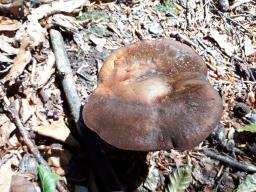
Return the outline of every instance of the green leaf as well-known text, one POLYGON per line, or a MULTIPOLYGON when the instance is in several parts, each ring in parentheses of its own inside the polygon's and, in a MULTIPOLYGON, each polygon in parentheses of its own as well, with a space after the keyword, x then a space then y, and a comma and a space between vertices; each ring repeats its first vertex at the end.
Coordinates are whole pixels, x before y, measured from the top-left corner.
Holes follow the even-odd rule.
POLYGON ((250 174, 246 176, 246 177, 239 185, 237 189, 237 192, 255 192, 256 190, 256 173, 252 174, 250 174))
POLYGON ((165 192, 184 192, 189 186, 192 181, 192 165, 189 163, 186 167, 178 168, 173 174, 169 176, 170 182, 168 186, 166 187, 165 192))
POLYGON ((39 165, 38 167, 38 171, 41 182, 42 188, 43 188, 43 192, 56 192, 56 187, 58 179, 58 176, 56 174, 51 172, 51 171, 46 170, 43 166, 39 165))
POLYGON ((242 132, 247 131, 252 133, 256 133, 256 124, 252 124, 248 125, 239 129, 238 128, 238 132, 242 132))
POLYGON ((164 0, 163 3, 158 4, 153 7, 154 10, 160 12, 162 14, 170 13, 177 14, 177 11, 174 5, 172 0, 164 0))
POLYGON ((93 11, 87 12, 83 12, 81 15, 77 17, 78 20, 83 21, 83 22, 88 21, 90 20, 96 22, 94 21, 100 22, 98 21, 103 22, 105 23, 109 21, 109 17, 106 12, 105 10, 95 10, 93 11))

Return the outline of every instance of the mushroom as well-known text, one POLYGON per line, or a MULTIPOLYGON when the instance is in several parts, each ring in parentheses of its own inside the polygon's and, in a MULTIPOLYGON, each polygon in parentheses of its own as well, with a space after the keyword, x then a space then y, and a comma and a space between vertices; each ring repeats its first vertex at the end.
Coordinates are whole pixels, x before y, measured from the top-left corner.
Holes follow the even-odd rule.
POLYGON ((217 125, 220 120, 222 113, 222 101, 216 90, 211 86, 207 80, 207 68, 203 60, 188 46, 169 39, 162 39, 160 40, 150 40, 135 43, 115 51, 108 57, 103 65, 99 74, 98 86, 90 96, 88 102, 84 108, 83 113, 83 118, 86 125, 108 143, 120 149, 142 151, 152 151, 173 148, 183 150, 190 149, 194 147, 204 140, 213 130, 217 125))

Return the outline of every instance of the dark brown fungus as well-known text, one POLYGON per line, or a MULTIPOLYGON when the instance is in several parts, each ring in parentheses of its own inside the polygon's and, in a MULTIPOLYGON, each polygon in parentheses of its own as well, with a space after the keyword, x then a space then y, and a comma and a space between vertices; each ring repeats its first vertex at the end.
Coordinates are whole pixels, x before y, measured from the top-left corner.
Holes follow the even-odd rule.
POLYGON ((87 126, 94 131, 104 140, 110 144, 121 149, 141 151, 150 151, 174 148, 183 150, 192 148, 197 145, 205 139, 217 125, 220 120, 222 113, 222 102, 219 95, 209 83, 206 78, 207 72, 207 68, 203 60, 190 47, 175 41, 168 39, 151 41, 144 41, 135 43, 115 51, 107 58, 100 72, 99 76, 98 87, 91 95, 88 102, 83 111, 83 117, 87 126))

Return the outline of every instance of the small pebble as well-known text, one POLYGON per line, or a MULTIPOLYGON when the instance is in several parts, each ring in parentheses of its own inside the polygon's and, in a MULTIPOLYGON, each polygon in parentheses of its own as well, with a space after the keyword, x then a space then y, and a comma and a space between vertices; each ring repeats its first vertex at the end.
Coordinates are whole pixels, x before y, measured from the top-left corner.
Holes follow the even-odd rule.
POLYGON ((161 34, 163 31, 162 26, 158 23, 156 22, 152 24, 149 28, 149 32, 155 35, 161 34))

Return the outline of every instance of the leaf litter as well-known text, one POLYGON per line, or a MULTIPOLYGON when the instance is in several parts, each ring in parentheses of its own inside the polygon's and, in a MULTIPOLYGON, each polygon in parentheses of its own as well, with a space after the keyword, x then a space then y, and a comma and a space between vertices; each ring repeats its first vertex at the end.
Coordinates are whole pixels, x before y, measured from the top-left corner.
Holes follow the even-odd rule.
MULTIPOLYGON (((66 50, 75 76, 76 88, 84 104, 97 84, 97 76, 104 60, 113 50, 137 41, 147 39, 171 38, 191 46, 205 61, 208 67, 208 78, 210 82, 220 94, 223 100, 224 112, 220 125, 213 134, 193 150, 181 152, 174 150, 148 153, 146 158, 133 154, 120 156, 108 148, 104 149, 108 157, 112 163, 114 169, 127 189, 132 186, 140 191, 163 191, 168 188, 167 182, 170 175, 181 175, 177 167, 184 167, 191 162, 191 170, 192 182, 183 186, 188 191, 233 191, 237 189, 241 191, 245 185, 250 186, 255 185, 253 175, 249 175, 238 167, 231 167, 226 163, 207 157, 201 149, 215 149, 219 155, 227 156, 242 163, 247 162, 255 165, 256 155, 255 151, 256 77, 256 43, 255 2, 239 0, 227 4, 222 2, 190 0, 164 1, 153 0, 137 1, 113 1, 91 2, 84 0, 69 1, 33 1, 22 4, 20 0, 15 3, 0 1, 0 86, 0 97, 4 104, 0 108, 0 147, 0 170, 4 169, 6 175, 4 184, 0 185, 4 191, 10 188, 13 171, 18 172, 24 177, 24 172, 19 172, 18 164, 10 166, 8 159, 10 153, 18 157, 16 161, 20 162, 22 158, 29 150, 22 138, 4 109, 11 104, 15 106, 26 132, 53 170, 60 175, 61 182, 67 179, 68 187, 70 191, 81 186, 89 187, 89 165, 82 163, 85 155, 79 152, 74 125, 71 120, 66 101, 59 82, 61 74, 57 74, 55 67, 55 61, 49 40, 48 30, 53 27, 61 31, 64 37, 66 50), (59 155, 48 152, 56 149, 56 145, 63 146, 59 155), (238 103, 242 103, 248 106, 246 110, 242 107, 237 107, 238 103), (142 174, 144 179, 138 183, 136 178, 142 178, 142 174), (137 163, 138 159, 145 161, 142 166, 141 162, 137 163), (68 137, 72 138, 72 142, 68 143, 68 137), (63 156, 68 158, 63 162, 63 156)), ((39 178, 33 178, 33 184, 39 186, 39 178)), ((37 164, 30 164, 35 168, 37 164)))

